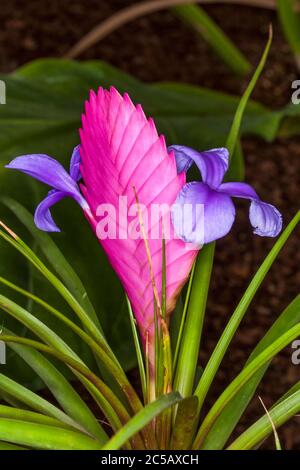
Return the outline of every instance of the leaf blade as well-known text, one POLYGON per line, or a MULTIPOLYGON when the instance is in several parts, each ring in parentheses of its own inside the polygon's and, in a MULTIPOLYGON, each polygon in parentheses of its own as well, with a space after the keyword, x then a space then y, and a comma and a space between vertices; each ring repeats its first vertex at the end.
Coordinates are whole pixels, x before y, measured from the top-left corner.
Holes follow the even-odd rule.
POLYGON ((225 328, 206 366, 197 386, 195 393, 199 400, 199 410, 201 409, 210 386, 216 374, 220 364, 236 331, 242 320, 253 298, 280 251, 293 231, 296 227, 300 220, 300 210, 292 220, 276 242, 274 246, 267 256, 252 280, 225 328))
POLYGON ((179 393, 174 392, 160 397, 156 401, 152 402, 147 405, 137 414, 119 431, 118 431, 102 449, 103 450, 116 450, 123 446, 128 440, 144 427, 148 424, 157 416, 165 410, 171 406, 177 403, 182 399, 179 393))
MULTIPOLYGON (((265 439, 272 431, 272 426, 268 417, 264 415, 242 434, 229 446, 228 450, 245 450, 252 449, 265 439)), ((269 412, 274 425, 278 428, 293 416, 299 412, 300 408, 300 389, 292 394, 288 394, 288 397, 284 400, 280 400, 278 404, 273 407, 269 412)))

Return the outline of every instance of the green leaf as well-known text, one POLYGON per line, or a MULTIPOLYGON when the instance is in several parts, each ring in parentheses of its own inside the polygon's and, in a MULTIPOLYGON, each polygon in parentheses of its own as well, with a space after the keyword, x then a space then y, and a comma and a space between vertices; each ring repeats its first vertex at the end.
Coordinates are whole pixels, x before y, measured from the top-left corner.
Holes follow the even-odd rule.
POLYGON ((5 418, 14 419, 36 423, 45 424, 51 426, 59 427, 65 429, 72 429, 72 427, 66 424, 59 420, 43 414, 31 411, 4 405, 0 405, 0 418, 5 418))
POLYGON ((248 364, 223 392, 214 404, 203 421, 196 437, 193 447, 196 449, 201 448, 203 442, 209 431, 216 420, 226 406, 236 395, 242 388, 254 375, 257 371, 271 360, 276 355, 289 344, 300 335, 300 322, 282 335, 269 346, 248 364))
POLYGON ((194 28, 208 43, 215 51, 217 54, 234 73, 241 75, 245 75, 250 70, 251 65, 245 57, 229 38, 225 34, 223 31, 202 8, 196 5, 182 5, 172 9, 176 15, 194 28))
MULTIPOLYGON (((230 450, 247 450, 255 448, 258 445, 267 437, 272 433, 272 424, 267 416, 263 416, 234 441, 229 447, 230 450)), ((277 429, 300 411, 300 390, 297 391, 288 395, 286 399, 282 400, 269 411, 272 420, 277 429)))
POLYGON ((108 354, 118 364, 116 359, 101 331, 95 324, 80 304, 57 276, 54 275, 41 260, 19 237, 0 221, 0 225, 5 229, 5 233, 0 229, 0 236, 9 243, 17 250, 46 278, 65 300, 76 314, 89 334, 108 354))
MULTIPOLYGON (((91 349, 94 352, 95 356, 99 361, 101 368, 105 367, 105 371, 110 373, 110 376, 114 378, 113 389, 111 386, 111 381, 104 381, 109 385, 113 392, 117 389, 117 395, 125 405, 129 405, 134 412, 137 412, 142 406, 138 396, 128 380, 126 375, 121 367, 111 358, 109 353, 96 342, 77 325, 66 317, 60 312, 48 304, 38 297, 19 287, 0 276, 0 283, 6 285, 31 299, 38 304, 42 306, 48 311, 62 322, 70 329, 76 333, 91 349)), ((75 405, 75 409, 80 408, 77 403, 75 405)), ((62 396, 66 395, 64 392, 62 396)), ((86 417, 84 421, 88 418, 86 417)))
POLYGON ((232 156, 230 166, 228 171, 225 176, 224 180, 225 182, 230 181, 243 181, 245 178, 245 164, 243 151, 242 146, 240 139, 238 139, 235 148, 234 152, 232 156))
POLYGON ((184 399, 178 404, 176 418, 173 428, 173 432, 172 435, 170 448, 174 450, 186 450, 190 449, 192 444, 193 438, 197 423, 197 417, 198 401, 197 397, 193 396, 184 399))
MULTIPOLYGON (((38 297, 22 289, 1 277, 0 278, 0 282, 6 285, 28 297, 46 309, 65 324, 79 336, 93 351, 95 355, 99 360, 101 366, 105 366, 106 370, 110 372, 111 376, 114 377, 114 385, 118 386, 117 391, 120 393, 116 395, 122 399, 123 404, 127 405, 131 408, 133 412, 137 412, 142 406, 140 399, 128 380, 126 375, 120 366, 110 357, 109 353, 98 344, 79 327, 61 313, 38 297)), ((72 409, 76 409, 76 413, 84 411, 77 402, 72 409)), ((64 391, 62 394, 63 398, 67 400, 67 404, 72 398, 64 391)), ((88 416, 82 417, 84 422, 89 421, 88 416)), ((19 319, 24 317, 18 313, 17 318, 19 319)), ((65 344, 62 342, 63 350, 65 353, 65 344)), ((46 328, 47 336, 49 340, 49 331, 46 328)), ((19 312, 16 307, 12 310, 19 312)), ((115 394, 115 387, 111 389, 115 394)), ((73 357, 78 358, 73 352, 73 357)), ((32 326, 31 324, 31 329, 35 331, 32 326)), ((105 382, 109 385, 110 383, 105 382)))
POLYGON ((127 296, 126 295, 126 300, 132 329, 132 333, 136 352, 139 371, 144 402, 146 402, 147 398, 147 385, 146 374, 143 355, 136 325, 134 316, 130 302, 127 296))
MULTIPOLYGON (((1 340, 8 343, 11 342, 24 345, 33 348, 50 355, 59 360, 72 369, 72 371, 80 378, 82 377, 86 380, 81 380, 83 384, 89 383, 97 393, 97 397, 99 401, 101 409, 105 415, 113 429, 115 431, 121 427, 120 425, 128 421, 130 417, 127 411, 122 404, 105 383, 95 374, 91 371, 79 360, 73 358, 70 354, 66 354, 45 344, 29 339, 20 337, 1 335, 1 340)), ((91 390, 89 386, 86 386, 87 390, 91 390)))
POLYGON ((16 446, 16 445, 8 443, 1 441, 0 442, 0 450, 27 450, 27 449, 20 446, 16 446))
POLYGON ((172 316, 171 331, 170 329, 171 335, 171 340, 173 340, 173 347, 174 351, 173 366, 174 370, 176 370, 178 357, 183 333, 190 296, 193 280, 195 268, 195 263, 194 263, 191 271, 184 301, 184 305, 182 305, 181 297, 179 302, 177 302, 176 308, 172 316))
MULTIPOLYGON (((0 307, 22 323, 46 343, 52 347, 53 349, 63 355, 67 355, 70 359, 77 362, 85 367, 84 363, 62 339, 50 329, 40 321, 24 309, 4 296, 0 295, 0 307)), ((114 408, 100 390, 80 373, 71 366, 71 367, 75 374, 91 394, 97 403, 116 429, 122 424, 118 419, 116 412, 114 408)), ((128 416, 126 411, 118 400, 110 390, 105 386, 105 390, 115 402, 119 408, 124 414, 124 420, 126 420, 128 416)), ((30 341, 29 339, 23 338, 23 342, 30 341)))
MULTIPOLYGON (((51 392, 66 414, 72 418, 91 434, 97 438, 102 443, 106 441, 106 436, 94 415, 63 375, 53 364, 40 353, 32 348, 28 348, 16 343, 9 343, 9 347, 17 353, 34 371, 41 379, 47 388, 51 392)), ((2 334, 13 335, 10 331, 4 328, 2 334)))
POLYGON ((100 450, 101 446, 98 442, 83 434, 60 428, 41 424, 32 423, 25 421, 4 418, 0 418, 0 439, 13 443, 32 447, 36 449, 59 450, 100 450))
MULTIPOLYGON (((17 216, 30 232, 45 256, 59 277, 64 283, 68 289, 85 311, 99 330, 103 333, 99 320, 93 307, 89 299, 86 291, 80 279, 48 234, 37 229, 34 224, 32 215, 19 203, 9 198, 4 197, 0 201, 4 204, 17 216)), ((114 383, 103 364, 99 363, 98 357, 96 354, 96 360, 98 363, 100 370, 112 388, 114 387, 114 383)), ((33 309, 34 303, 31 308, 33 309)))
POLYGON ((261 398, 259 397, 260 400, 267 416, 272 427, 272 429, 274 437, 275 442, 276 450, 282 450, 282 448, 278 434, 276 427, 268 410, 264 404, 261 398))
POLYGON ((186 318, 178 356, 178 360, 174 382, 174 389, 179 391, 184 398, 192 394, 194 379, 198 361, 199 350, 203 323, 211 274, 212 266, 215 244, 213 243, 203 247, 198 255, 195 268, 189 300, 186 318))
POLYGON ((0 390, 5 392, 15 397, 21 402, 25 404, 31 408, 31 409, 56 419, 74 428, 81 429, 81 428, 78 424, 62 411, 58 408, 33 392, 14 381, 10 379, 2 374, 0 374, 0 390))
POLYGON ((174 393, 167 394, 160 397, 146 406, 138 413, 119 431, 114 435, 102 449, 103 450, 116 450, 120 448, 130 439, 138 432, 141 430, 156 417, 160 415, 162 412, 180 401, 181 397, 179 393, 174 392, 174 393))
POLYGON ((277 10, 278 14, 283 30, 292 50, 296 56, 297 63, 300 64, 300 18, 299 13, 296 12, 296 5, 298 4, 297 0, 277 0, 277 10))
MULTIPOLYGON (((95 323, 90 319, 89 315, 72 294, 61 282, 56 276, 52 274, 34 253, 20 240, 16 236, 16 240, 3 237, 8 241, 16 248, 46 277, 61 294, 73 309, 77 310, 78 315, 90 331, 92 336, 97 337, 100 342, 105 345, 106 349, 110 351, 110 349, 101 332, 95 327, 95 323)), ((46 318, 48 324, 57 328, 57 323, 48 315, 46 318)), ((68 333, 64 335, 68 341, 72 337, 70 329, 66 329, 61 333, 68 333)), ((40 310, 36 315, 45 321, 45 315, 41 316, 40 310)), ((80 345, 80 353, 85 350, 82 342, 80 345)), ((35 304, 30 305, 31 310, 35 310, 35 304)), ((86 352, 80 356, 86 359, 87 355, 86 352)), ((49 253, 54 245, 50 243, 49 248, 49 253)), ((56 249, 52 249, 54 256, 55 254, 56 249)), ((49 290, 49 284, 47 287, 47 294, 49 290)), ((66 310, 65 304, 62 308, 66 310)), ((75 341, 70 341, 72 345, 75 341)), ((18 210, 22 209, 19 205, 18 210)), ((12 362, 10 357, 9 364, 12 362)), ((110 352, 112 356, 114 355, 110 352)))
MULTIPOLYGON (((236 396, 226 407, 218 418, 208 434, 202 446, 203 449, 211 449, 218 450, 223 448, 254 394, 268 367, 268 364, 255 374, 255 375, 240 391, 236 396)), ((283 312, 269 330, 253 351, 246 364, 248 364, 261 352, 290 328, 300 321, 300 295, 298 295, 283 312)), ((300 389, 300 382, 291 389, 290 394, 300 389)))
POLYGON ((252 280, 225 328, 213 352, 210 357, 198 384, 195 393, 199 400, 199 409, 201 409, 211 384, 218 370, 222 360, 226 352, 233 337, 246 313, 249 306, 253 298, 268 272, 276 258, 300 220, 300 211, 299 211, 281 235, 267 256, 252 280))
POLYGON ((240 101, 238 106, 234 117, 233 122, 227 141, 226 146, 228 149, 230 157, 234 154, 235 148, 238 141, 238 136, 240 131, 242 120, 244 116, 245 111, 251 95, 260 76, 264 68, 270 49, 272 42, 273 37, 273 33, 272 28, 270 28, 269 39, 265 48, 264 52, 258 65, 240 101))
POLYGON ((8 207, 13 212, 29 231, 41 250, 56 273, 88 314, 98 328, 100 328, 100 323, 94 308, 82 283, 79 277, 57 246, 48 234, 36 228, 34 223, 32 214, 18 202, 10 198, 2 197, 0 201, 8 207))

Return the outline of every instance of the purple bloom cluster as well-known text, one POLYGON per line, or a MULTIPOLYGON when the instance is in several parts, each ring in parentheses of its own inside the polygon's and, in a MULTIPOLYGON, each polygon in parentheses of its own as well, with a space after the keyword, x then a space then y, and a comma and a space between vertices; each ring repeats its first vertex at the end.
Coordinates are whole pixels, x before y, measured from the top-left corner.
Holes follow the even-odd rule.
POLYGON ((201 152, 185 146, 174 145, 169 147, 169 151, 174 151, 175 155, 178 173, 185 172, 195 163, 201 173, 202 181, 187 183, 182 189, 178 196, 176 204, 183 207, 188 204, 192 206, 203 205, 204 211, 203 232, 195 229, 200 226, 196 211, 192 211, 190 216, 191 220, 186 220, 182 224, 182 212, 174 210, 172 215, 175 232, 184 241, 198 245, 206 244, 225 236, 230 230, 235 219, 235 209, 232 199, 234 197, 251 200, 249 216, 255 235, 274 237, 278 235, 282 228, 282 216, 274 206, 261 201, 254 189, 248 184, 240 182, 234 182, 222 183, 224 176, 228 169, 229 161, 228 149, 222 148, 201 152))

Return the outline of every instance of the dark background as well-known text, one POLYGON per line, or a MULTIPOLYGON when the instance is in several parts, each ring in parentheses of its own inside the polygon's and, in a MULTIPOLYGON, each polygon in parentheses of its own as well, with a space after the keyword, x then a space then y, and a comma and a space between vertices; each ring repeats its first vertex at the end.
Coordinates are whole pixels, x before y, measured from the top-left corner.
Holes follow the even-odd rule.
MULTIPOLYGON (((203 40, 169 12, 164 11, 137 20, 121 28, 81 55, 80 59, 103 59, 147 82, 168 80, 190 83, 241 95, 248 80, 235 77, 214 54, 203 40)), ((117 0, 58 0, 45 1, 33 0, 0 0, 0 72, 10 72, 28 61, 41 57, 61 57, 89 30, 116 11, 134 2, 117 0)), ((205 363, 222 330, 254 272, 272 246, 273 240, 252 236, 248 216, 248 203, 239 203, 238 215, 233 232, 224 239, 218 242, 200 360, 205 363)), ((274 41, 266 68, 254 94, 255 99, 275 110, 291 101, 291 82, 299 77, 293 57, 280 29, 275 12, 247 7, 218 5, 205 8, 250 60, 253 64, 257 63, 266 41, 270 22, 274 27, 274 41)), ((211 400, 217 397, 222 389, 240 369, 254 346, 285 307, 299 291, 300 273, 299 229, 289 241, 257 295, 226 357, 222 368, 212 389, 211 400)), ((286 225, 299 208, 300 192, 300 137, 287 140, 276 140, 273 145, 249 136, 242 141, 246 159, 246 178, 255 188, 263 200, 275 204, 282 213, 286 225)), ((300 379, 300 366, 294 366, 291 361, 292 348, 288 348, 275 359, 258 391, 267 408, 294 383, 300 379)), ((300 449, 300 417, 295 417, 278 432, 285 449, 300 449)), ((238 428, 238 433, 264 412, 256 395, 238 428)), ((263 446, 270 449, 275 447, 271 439, 263 446)))

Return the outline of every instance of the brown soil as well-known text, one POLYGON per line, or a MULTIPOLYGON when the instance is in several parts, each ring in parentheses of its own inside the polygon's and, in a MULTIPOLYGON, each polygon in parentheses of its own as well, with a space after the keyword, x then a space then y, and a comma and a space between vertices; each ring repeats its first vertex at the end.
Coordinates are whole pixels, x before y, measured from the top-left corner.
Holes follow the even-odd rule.
MULTIPOLYGON (((160 12, 126 25, 86 52, 80 59, 101 58, 145 81, 172 80, 191 83, 232 93, 240 94, 247 82, 233 76, 210 50, 204 41, 168 12, 160 12)), ((38 0, 12 0, 8 2, 1 0, 0 23, 0 71, 9 72, 29 60, 45 56, 61 56, 81 37, 95 25, 132 1, 113 0, 106 2, 95 0, 53 0, 49 2, 38 0)), ((218 243, 213 278, 203 339, 201 362, 205 363, 240 296, 258 266, 272 245, 274 241, 252 236, 247 215, 247 205, 241 204, 234 230, 230 235, 218 243)), ((291 83, 297 76, 293 58, 280 30, 275 13, 246 7, 212 6, 206 9, 247 56, 254 65, 257 61, 265 44, 269 22, 274 24, 274 42, 267 66, 254 95, 257 100, 273 108, 283 106, 290 101, 291 83)), ((214 384, 210 400, 216 398, 222 389, 240 369, 253 347, 287 304, 298 294, 300 279, 300 255, 298 241, 299 231, 292 237, 260 290, 225 359, 222 370, 214 384)), ((255 186, 262 198, 275 204, 283 213, 285 225, 299 209, 300 191, 299 179, 300 169, 300 137, 268 144, 253 138, 244 139, 243 145, 247 164, 247 181, 255 186)), ((291 349, 287 348, 273 363, 259 390, 259 394, 268 407, 294 383, 300 379, 300 367, 291 364, 291 349)), ((295 417, 279 431, 284 449, 300 449, 299 417, 295 417)), ((256 396, 238 428, 238 432, 264 412, 256 396)), ((274 448, 273 440, 269 440, 264 446, 270 449, 274 448)))

